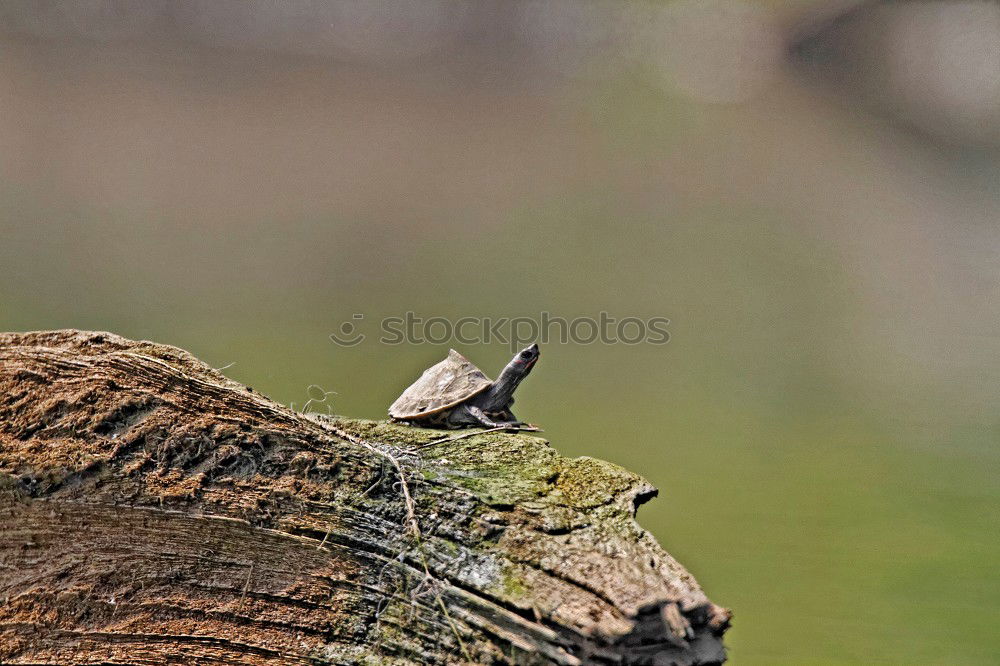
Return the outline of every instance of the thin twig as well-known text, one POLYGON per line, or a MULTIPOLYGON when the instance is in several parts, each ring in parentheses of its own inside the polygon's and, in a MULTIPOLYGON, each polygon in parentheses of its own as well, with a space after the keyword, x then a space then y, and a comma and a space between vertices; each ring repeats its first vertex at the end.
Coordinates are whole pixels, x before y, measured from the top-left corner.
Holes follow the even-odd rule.
POLYGON ((505 430, 516 430, 520 432, 543 432, 539 428, 522 428, 514 426, 499 426, 490 429, 467 432, 456 436, 434 440, 430 442, 422 444, 412 448, 414 451, 449 442, 457 441, 469 437, 505 430))
POLYGON ((484 430, 470 431, 456 436, 441 438, 413 447, 413 450, 419 450, 440 444, 451 442, 474 436, 508 429, 507 425, 484 430))
MULTIPOLYGON (((316 384, 311 384, 307 389, 307 398, 308 398, 301 411, 303 413, 307 413, 308 409, 314 402, 318 404, 327 403, 327 400, 330 395, 337 395, 337 391, 328 391, 316 384), (310 396, 310 392, 315 388, 322 393, 322 398, 314 398, 310 396)), ((326 405, 329 409, 329 404, 326 405)))
POLYGON ((328 529, 321 543, 317 546, 317 550, 321 550, 327 541, 332 531, 332 524, 328 529))
POLYGON ((360 497, 364 497, 381 483, 383 476, 380 469, 379 477, 365 490, 360 494, 360 497))
MULTIPOLYGON (((396 457, 379 447, 340 428, 329 426, 337 435, 351 442, 364 447, 373 453, 387 459, 395 468, 400 480, 400 486, 404 499, 408 523, 417 546, 417 551, 424 573, 426 581, 443 584, 431 573, 424 550, 422 536, 416 514, 415 504, 410 493, 406 476, 401 465, 396 457)), ((434 594, 446 620, 453 632, 463 655, 468 662, 472 660, 459 631, 449 613, 439 590, 434 586, 434 594)))
POLYGON ((241 605, 245 600, 245 598, 249 589, 254 568, 255 562, 251 562, 246 583, 242 592, 241 599, 241 605))

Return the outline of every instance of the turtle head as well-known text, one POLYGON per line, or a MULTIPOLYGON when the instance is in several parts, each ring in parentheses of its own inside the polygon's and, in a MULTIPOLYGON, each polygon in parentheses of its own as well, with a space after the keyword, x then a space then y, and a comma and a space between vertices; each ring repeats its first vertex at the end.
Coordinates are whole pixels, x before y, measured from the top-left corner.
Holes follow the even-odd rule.
POLYGON ((522 369, 524 375, 528 374, 533 366, 537 361, 540 355, 539 349, 537 344, 533 344, 524 349, 515 356, 509 365, 522 369))
POLYGON ((516 354, 503 370, 488 392, 484 396, 485 408, 497 411, 508 409, 512 401, 513 393, 521 381, 528 375, 540 356, 538 344, 532 344, 516 354))

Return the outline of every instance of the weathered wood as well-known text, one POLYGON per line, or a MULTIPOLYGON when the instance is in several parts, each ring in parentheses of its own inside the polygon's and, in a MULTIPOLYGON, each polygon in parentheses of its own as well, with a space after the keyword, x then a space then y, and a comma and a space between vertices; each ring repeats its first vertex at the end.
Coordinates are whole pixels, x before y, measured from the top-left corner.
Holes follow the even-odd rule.
POLYGON ((227 378, 179 349, 102 333, 59 331, 0 335, 0 663, 436 664, 469 662, 491 664, 707 664, 723 662, 722 636, 730 613, 709 602, 691 575, 634 522, 635 508, 656 493, 641 477, 598 459, 563 459, 540 437, 493 432, 425 447, 442 433, 397 425, 296 413, 227 378))

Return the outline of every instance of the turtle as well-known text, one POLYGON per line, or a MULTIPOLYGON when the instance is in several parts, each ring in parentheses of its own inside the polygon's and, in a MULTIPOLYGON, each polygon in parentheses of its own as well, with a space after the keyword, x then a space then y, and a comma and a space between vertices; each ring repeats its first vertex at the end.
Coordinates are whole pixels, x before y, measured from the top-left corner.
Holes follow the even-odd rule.
POLYGON ((539 345, 533 344, 515 355, 494 382, 460 353, 452 349, 444 360, 425 370, 419 379, 406 389, 389 408, 388 413, 393 420, 420 426, 452 429, 467 426, 537 430, 534 426, 518 421, 511 411, 514 390, 529 373, 539 358, 539 345))

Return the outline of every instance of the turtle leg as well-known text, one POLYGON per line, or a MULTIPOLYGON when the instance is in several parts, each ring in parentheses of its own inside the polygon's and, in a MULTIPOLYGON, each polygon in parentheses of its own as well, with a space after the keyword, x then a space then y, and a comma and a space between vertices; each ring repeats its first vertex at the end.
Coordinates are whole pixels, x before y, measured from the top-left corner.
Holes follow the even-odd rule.
POLYGON ((464 403, 450 410, 444 417, 441 424, 442 426, 450 429, 459 428, 465 426, 481 426, 482 422, 477 416, 470 411, 469 406, 464 403))
POLYGON ((501 414, 502 419, 501 423, 502 425, 511 424, 511 427, 516 427, 523 430, 538 430, 538 427, 526 422, 520 420, 508 409, 501 414))
POLYGON ((499 421, 495 421, 491 419, 485 414, 481 408, 469 404, 466 408, 467 413, 481 425, 485 427, 497 429, 502 428, 528 430, 537 430, 538 428, 517 420, 509 410, 504 413, 504 420, 499 421))
POLYGON ((469 417, 477 424, 487 428, 497 428, 507 424, 502 424, 494 421, 485 414, 481 408, 473 405, 466 405, 464 410, 469 417))

